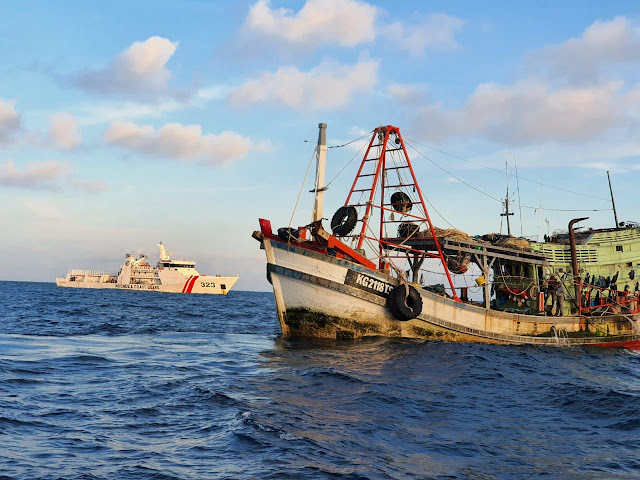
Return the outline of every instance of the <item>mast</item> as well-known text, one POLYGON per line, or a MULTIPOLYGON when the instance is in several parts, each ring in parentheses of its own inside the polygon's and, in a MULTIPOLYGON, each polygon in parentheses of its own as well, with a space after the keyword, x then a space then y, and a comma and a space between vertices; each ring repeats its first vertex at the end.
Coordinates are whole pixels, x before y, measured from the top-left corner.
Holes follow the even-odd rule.
POLYGON ((615 205, 614 197, 612 189, 609 171, 607 171, 607 174, 610 191, 612 204, 612 208, 613 210, 616 228, 619 228, 619 224, 615 205))
POLYGON ((501 213, 500 215, 502 216, 506 216, 508 235, 511 236, 510 222, 509 217, 510 216, 514 215, 514 213, 509 213, 509 208, 508 187, 507 189, 507 194, 505 200, 505 213, 501 213))
POLYGON ((327 123, 319 123, 319 128, 318 143, 316 149, 316 175, 314 191, 315 195, 312 220, 314 222, 322 219, 323 212, 324 194, 326 188, 324 185, 325 177, 326 155, 328 148, 326 144, 326 133, 327 123))
POLYGON ((508 235, 511 236, 510 221, 509 216, 514 215, 514 214, 509 212, 509 183, 508 168, 508 164, 506 158, 506 147, 505 149, 505 167, 506 185, 507 183, 505 202, 504 201, 505 207, 505 212, 500 214, 501 216, 505 216, 507 224, 508 235))
POLYGON ((358 209, 358 221, 362 223, 359 233, 350 236, 353 241, 357 243, 357 249, 361 249, 366 239, 377 244, 379 248, 378 261, 382 270, 388 258, 407 258, 414 272, 418 271, 425 257, 439 260, 448 281, 454 300, 459 301, 443 249, 426 207, 425 199, 419 186, 403 139, 398 128, 390 125, 375 128, 372 136, 344 205, 358 209), (427 226, 423 233, 428 232, 433 240, 433 252, 415 245, 416 240, 420 244, 418 233, 422 224, 427 226), (407 234, 401 234, 398 230, 398 237, 385 238, 385 226, 391 224, 396 225, 399 230, 403 225, 411 231, 407 234), (373 209, 379 210, 380 224, 380 237, 376 238, 370 225, 373 209), (376 196, 379 189, 379 203, 376 203, 376 196), (421 210, 411 213, 414 206, 421 210), (400 216, 400 220, 395 220, 394 214, 400 216), (408 258, 413 254, 413 259, 408 258))

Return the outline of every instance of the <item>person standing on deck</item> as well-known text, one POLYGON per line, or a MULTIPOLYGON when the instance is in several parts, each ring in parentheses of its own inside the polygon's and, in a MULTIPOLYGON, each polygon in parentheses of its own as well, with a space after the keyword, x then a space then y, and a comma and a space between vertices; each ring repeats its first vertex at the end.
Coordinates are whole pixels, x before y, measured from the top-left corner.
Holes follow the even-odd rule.
POLYGON ((556 316, 563 316, 563 310, 564 300, 566 295, 566 291, 563 280, 558 282, 556 292, 557 299, 556 316))
POLYGON ((552 317, 553 313, 553 308, 556 304, 557 300, 557 292, 558 282, 554 275, 551 275, 548 281, 548 295, 545 299, 545 305, 547 305, 549 296, 551 298, 551 302, 550 306, 547 306, 547 315, 552 317))

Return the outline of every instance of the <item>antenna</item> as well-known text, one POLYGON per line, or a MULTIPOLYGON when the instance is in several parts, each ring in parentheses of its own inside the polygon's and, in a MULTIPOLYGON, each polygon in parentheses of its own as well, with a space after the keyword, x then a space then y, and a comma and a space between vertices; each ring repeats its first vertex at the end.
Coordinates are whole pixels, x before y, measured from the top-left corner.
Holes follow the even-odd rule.
POLYGON ((515 149, 513 149, 512 148, 515 171, 517 185, 518 201, 519 212, 521 237, 524 237, 523 232, 522 211, 521 200, 520 195, 519 182, 519 178, 518 174, 516 157, 515 153, 515 149))
POLYGON ((509 212, 509 192, 508 169, 508 165, 506 159, 506 148, 505 150, 505 173, 507 177, 507 185, 505 203, 504 201, 505 208, 505 212, 499 215, 506 217, 508 235, 511 236, 510 222, 509 217, 515 214, 509 212))
POLYGON ((607 174, 610 191, 612 204, 612 208, 613 210, 616 228, 619 228, 619 224, 615 205, 614 197, 612 189, 609 171, 607 171, 607 174))

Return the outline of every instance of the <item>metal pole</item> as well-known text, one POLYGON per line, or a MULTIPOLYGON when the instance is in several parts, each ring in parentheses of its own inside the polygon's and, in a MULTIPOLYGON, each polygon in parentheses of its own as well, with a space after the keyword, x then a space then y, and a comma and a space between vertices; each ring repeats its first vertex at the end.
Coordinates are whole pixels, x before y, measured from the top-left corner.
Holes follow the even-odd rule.
POLYGON ((582 280, 578 270, 578 266, 576 245, 574 227, 573 227, 575 223, 588 219, 590 217, 584 217, 580 218, 574 219, 569 222, 568 227, 572 265, 574 280, 575 300, 576 300, 579 313, 581 313, 581 288, 582 280))
POLYGON ((326 153, 328 148, 326 144, 326 133, 327 123, 321 123, 317 126, 319 127, 319 132, 317 150, 317 162, 315 188, 315 195, 312 221, 314 222, 322 219, 323 211, 323 202, 324 192, 326 189, 324 185, 325 177, 326 153))
POLYGON ((502 213, 501 216, 506 216, 507 227, 508 231, 508 236, 512 236, 511 235, 510 223, 509 216, 515 215, 513 213, 509 213, 509 207, 508 188, 507 191, 507 195, 505 199, 505 213, 502 213))
POLYGON ((485 304, 485 308, 488 309, 490 308, 490 299, 491 293, 490 295, 489 272, 489 268, 487 260, 487 253, 486 248, 483 247, 482 260, 482 264, 483 275, 485 279, 485 282, 483 286, 485 304))
POLYGON ((607 174, 610 191, 612 204, 616 228, 619 228, 619 224, 615 205, 614 197, 612 189, 609 171, 607 171, 607 174))

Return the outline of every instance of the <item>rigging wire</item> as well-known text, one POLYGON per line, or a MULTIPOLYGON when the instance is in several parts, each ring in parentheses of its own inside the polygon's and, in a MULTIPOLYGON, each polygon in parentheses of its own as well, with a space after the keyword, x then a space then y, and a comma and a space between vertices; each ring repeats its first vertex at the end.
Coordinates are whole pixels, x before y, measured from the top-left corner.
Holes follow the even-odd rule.
POLYGON ((373 130, 370 131, 364 134, 359 137, 348 142, 340 145, 328 146, 329 149, 334 148, 341 148, 349 145, 368 136, 373 133, 373 130))
MULTIPOLYGON (((310 159, 308 167, 306 171, 305 176, 300 189, 290 220, 288 227, 290 229, 292 224, 295 213, 298 205, 307 180, 308 175, 314 158, 316 154, 317 148, 314 148, 313 152, 310 159)), ((289 242, 291 237, 289 236, 289 242)))
MULTIPOLYGON (((514 162, 516 179, 518 198, 518 203, 520 204, 521 202, 519 184, 519 178, 518 174, 516 158, 515 153, 515 149, 512 150, 513 154, 513 158, 514 162)), ((521 237, 524 236, 523 233, 522 211, 522 207, 519 207, 520 227, 521 233, 521 237)))
MULTIPOLYGON (((328 188, 331 183, 347 168, 360 153, 366 144, 367 143, 363 143, 363 144, 360 148, 354 155, 343 167, 325 186, 325 188, 328 188)), ((334 147, 329 147, 332 148, 334 147)))
MULTIPOLYGON (((423 196, 424 199, 440 218, 453 229, 456 229, 456 227, 442 215, 429 199, 427 196, 423 196)), ((397 174, 399 178, 399 183, 407 185, 408 181, 403 172, 401 175, 401 169, 396 169, 397 174), (401 179, 402 174, 403 176, 401 179)), ((398 153, 398 157, 403 157, 404 154, 400 154, 397 152, 390 152, 392 153, 391 157, 393 160, 395 168, 399 166, 393 154, 398 153)), ((426 212, 423 212, 423 216, 426 217, 426 212)), ((419 185, 415 185, 415 188, 419 188, 419 185)), ((403 158, 399 158, 400 163, 403 158)), ((419 208, 423 207, 420 203, 419 208)))
MULTIPOLYGON (((473 161, 424 144, 412 139, 405 139, 406 142, 410 142, 435 151, 477 166, 502 174, 502 170, 498 169, 473 161)), ((549 188, 560 190, 565 192, 583 196, 600 200, 611 203, 611 200, 596 196, 571 190, 553 185, 547 184, 534 180, 523 177, 519 178, 525 181, 549 188)))
MULTIPOLYGON (((409 146, 433 165, 444 172, 465 185, 479 193, 501 204, 503 203, 503 200, 497 198, 483 191, 463 180, 433 161, 410 144, 409 146)), ((544 208, 532 206, 517 204, 518 207, 536 210, 567 212, 592 212, 609 211, 609 208, 605 209, 560 209, 544 208)))

